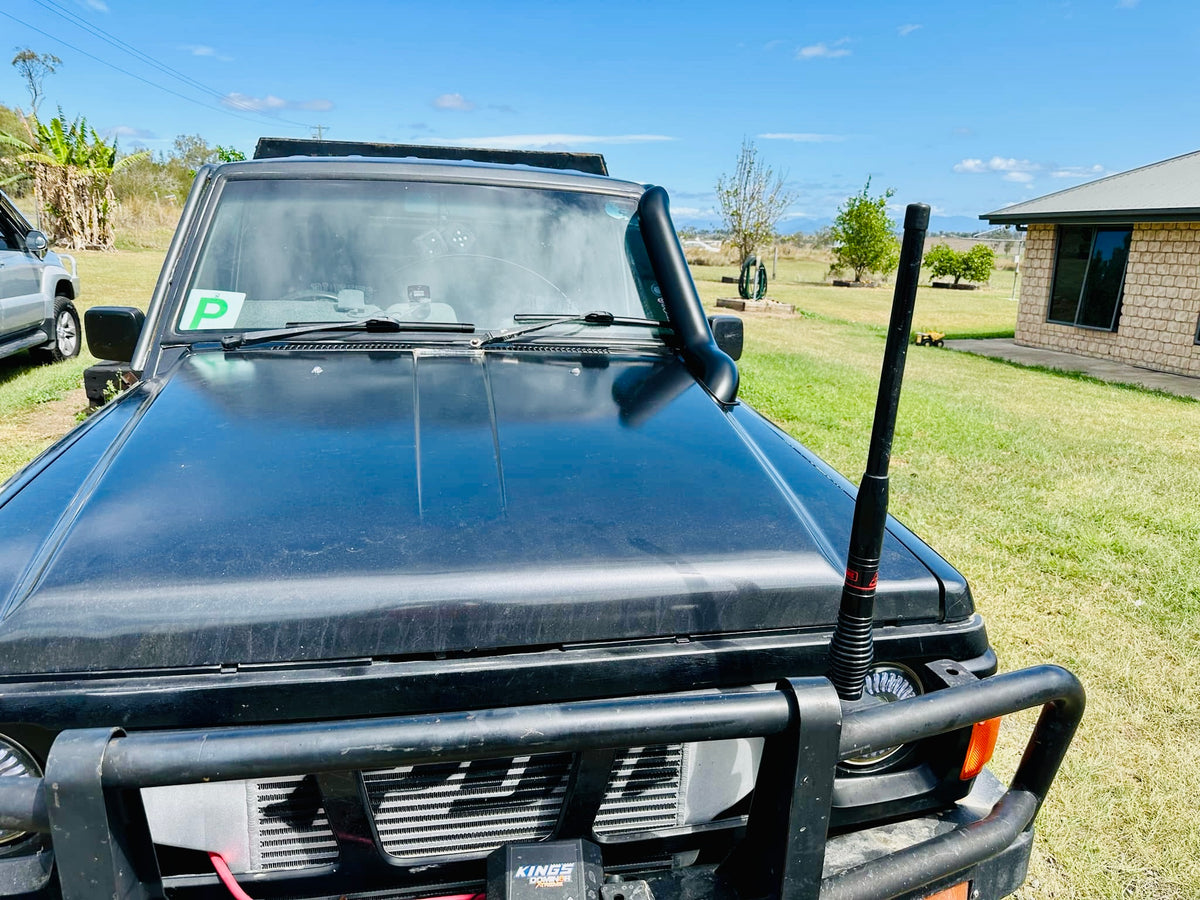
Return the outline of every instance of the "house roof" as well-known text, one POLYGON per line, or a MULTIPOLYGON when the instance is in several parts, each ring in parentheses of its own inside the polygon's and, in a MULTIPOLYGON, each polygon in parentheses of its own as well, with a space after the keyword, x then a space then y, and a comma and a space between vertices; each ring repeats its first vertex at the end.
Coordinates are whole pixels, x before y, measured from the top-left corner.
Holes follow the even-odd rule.
POLYGON ((1113 175, 984 214, 979 217, 994 224, 1022 224, 1046 222, 1126 223, 1150 221, 1200 221, 1200 150, 1113 175))

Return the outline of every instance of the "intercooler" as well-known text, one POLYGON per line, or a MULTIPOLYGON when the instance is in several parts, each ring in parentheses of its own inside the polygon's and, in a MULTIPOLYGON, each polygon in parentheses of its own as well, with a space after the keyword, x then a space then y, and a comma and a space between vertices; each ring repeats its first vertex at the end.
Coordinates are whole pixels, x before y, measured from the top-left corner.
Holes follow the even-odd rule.
MULTIPOLYGON (((568 752, 510 758, 429 764, 362 772, 366 800, 383 852, 406 862, 444 857, 483 856, 505 843, 550 838, 562 811, 574 756, 568 752)), ((313 777, 267 779, 248 784, 249 871, 268 871, 326 865, 337 860, 337 848, 313 777)), ((667 828, 681 823, 684 750, 681 744, 631 748, 618 754, 593 827, 601 837, 667 828)))

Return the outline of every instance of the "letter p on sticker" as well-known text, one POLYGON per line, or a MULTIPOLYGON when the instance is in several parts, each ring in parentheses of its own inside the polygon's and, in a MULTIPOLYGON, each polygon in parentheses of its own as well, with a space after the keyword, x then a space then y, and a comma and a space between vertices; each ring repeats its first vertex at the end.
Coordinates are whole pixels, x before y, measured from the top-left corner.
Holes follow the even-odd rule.
POLYGON ((245 298, 246 293, 214 290, 193 289, 189 294, 179 321, 179 331, 226 329, 236 326, 245 298))

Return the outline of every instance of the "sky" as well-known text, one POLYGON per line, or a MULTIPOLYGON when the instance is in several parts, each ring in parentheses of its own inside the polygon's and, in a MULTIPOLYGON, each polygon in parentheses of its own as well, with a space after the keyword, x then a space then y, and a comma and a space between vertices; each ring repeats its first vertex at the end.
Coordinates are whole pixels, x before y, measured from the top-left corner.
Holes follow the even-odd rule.
MULTIPOLYGON (((313 5, 275 0, 176 4, 153 0, 0 0, 0 54, 27 47, 61 57, 62 66, 44 82, 43 120, 58 107, 119 140, 121 149, 169 150, 176 135, 192 134, 251 153, 258 136, 309 137, 318 125, 329 139, 602 151, 613 176, 667 187, 677 225, 719 225, 714 188, 720 175, 732 173, 743 140, 753 141, 761 159, 784 177, 795 198, 778 229, 810 231, 831 221, 840 203, 870 180, 872 193, 894 188, 893 207, 920 200, 933 206, 933 229, 984 229, 978 214, 1200 148, 1200 3, 1159 0, 956 2, 654 3, 528 3, 376 2, 313 5)), ((0 103, 27 108, 30 99, 15 68, 0 66, 0 103)))

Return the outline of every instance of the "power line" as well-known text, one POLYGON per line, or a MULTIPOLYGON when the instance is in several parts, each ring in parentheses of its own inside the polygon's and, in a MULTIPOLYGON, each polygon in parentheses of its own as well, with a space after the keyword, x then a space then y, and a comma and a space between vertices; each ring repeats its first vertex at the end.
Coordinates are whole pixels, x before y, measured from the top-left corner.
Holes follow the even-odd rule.
MULTIPOLYGON (((24 26, 37 33, 101 64, 136 80, 196 105, 260 125, 260 121, 219 106, 212 105, 180 93, 155 82, 149 80, 101 58, 8 13, 0 9, 1 15, 24 26)), ((311 126, 301 125, 306 128, 311 126)))
POLYGON ((309 129, 310 124, 274 116, 268 116, 244 101, 238 100, 183 73, 140 50, 114 35, 97 26, 53 0, 33 0, 36 4, 116 48, 153 67, 188 86, 209 94, 223 103, 252 114, 262 115, 264 118, 309 129))

